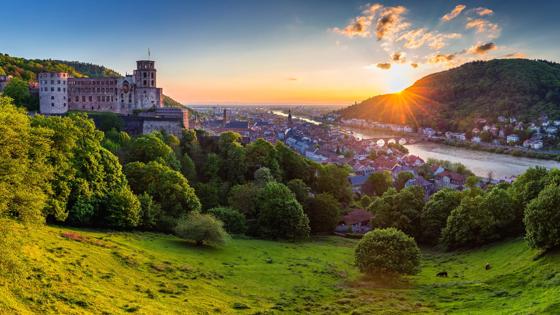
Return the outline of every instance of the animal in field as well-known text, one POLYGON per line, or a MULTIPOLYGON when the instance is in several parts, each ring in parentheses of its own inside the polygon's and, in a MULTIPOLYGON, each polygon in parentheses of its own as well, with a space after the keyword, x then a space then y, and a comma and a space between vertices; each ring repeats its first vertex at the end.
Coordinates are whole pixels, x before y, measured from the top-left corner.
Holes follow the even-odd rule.
POLYGON ((438 273, 435 275, 438 277, 448 277, 448 275, 447 271, 443 271, 438 273))
POLYGON ((487 270, 489 270, 493 267, 488 263, 486 263, 485 268, 487 270))

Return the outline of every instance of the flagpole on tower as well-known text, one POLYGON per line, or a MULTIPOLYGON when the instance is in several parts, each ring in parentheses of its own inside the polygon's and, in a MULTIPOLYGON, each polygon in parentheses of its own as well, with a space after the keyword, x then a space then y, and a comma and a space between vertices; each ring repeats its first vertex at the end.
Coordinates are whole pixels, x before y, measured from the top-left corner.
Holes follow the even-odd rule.
POLYGON ((151 55, 150 50, 148 47, 148 60, 150 60, 151 55))

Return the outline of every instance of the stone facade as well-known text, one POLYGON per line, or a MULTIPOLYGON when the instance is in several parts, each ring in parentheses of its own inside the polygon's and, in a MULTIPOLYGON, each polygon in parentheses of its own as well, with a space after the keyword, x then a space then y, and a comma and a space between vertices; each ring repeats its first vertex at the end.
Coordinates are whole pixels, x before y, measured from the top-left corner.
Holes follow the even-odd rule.
POLYGON ((0 92, 2 92, 11 79, 13 77, 6 75, 0 75, 0 92))
POLYGON ((47 78, 47 80, 39 80, 40 86, 41 113, 50 114, 57 114, 64 113, 68 110, 97 111, 112 112, 127 115, 131 114, 136 110, 145 110, 163 107, 163 96, 162 89, 156 87, 156 71, 154 61, 140 59, 137 63, 137 68, 132 75, 116 78, 107 77, 99 78, 70 78, 64 73, 42 73, 38 76, 47 78), (67 79, 64 83, 64 95, 56 95, 52 98, 54 92, 58 92, 58 86, 55 85, 55 91, 52 91, 50 77, 63 75, 67 79), (57 108, 54 112, 49 106, 57 108), (50 100, 55 102, 47 102, 50 100))
POLYGON ((39 86, 40 112, 46 114, 65 114, 68 110, 68 73, 52 73, 40 73, 38 78, 39 86))

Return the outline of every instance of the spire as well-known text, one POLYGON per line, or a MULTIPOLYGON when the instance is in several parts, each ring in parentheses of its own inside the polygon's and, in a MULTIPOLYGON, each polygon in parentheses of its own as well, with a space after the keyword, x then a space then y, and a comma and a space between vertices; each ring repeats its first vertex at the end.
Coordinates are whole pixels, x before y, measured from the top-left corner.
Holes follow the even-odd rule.
POLYGON ((291 128, 292 124, 292 118, 291 109, 289 109, 288 116, 288 124, 291 128))

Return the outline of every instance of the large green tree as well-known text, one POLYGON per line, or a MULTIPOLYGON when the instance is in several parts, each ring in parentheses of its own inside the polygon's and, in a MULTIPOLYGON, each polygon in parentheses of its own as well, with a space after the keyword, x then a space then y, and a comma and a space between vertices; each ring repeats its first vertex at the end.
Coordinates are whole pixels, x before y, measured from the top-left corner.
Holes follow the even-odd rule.
POLYGON ((308 199, 304 208, 305 212, 309 219, 311 232, 316 234, 323 233, 332 233, 340 219, 340 214, 341 206, 337 199, 328 193, 322 193, 308 199))
POLYGON ((452 210, 459 206, 462 198, 461 192, 449 189, 443 189, 433 194, 423 208, 421 215, 421 223, 422 227, 421 238, 422 242, 427 244, 434 245, 439 242, 443 228, 445 228, 449 216, 452 210))
POLYGON ((329 193, 343 204, 347 205, 352 199, 352 190, 349 182, 347 178, 349 174, 348 168, 338 166, 334 164, 328 164, 319 169, 318 177, 315 184, 317 192, 322 193, 329 193))
POLYGON ((12 97, 15 105, 19 106, 23 106, 30 110, 39 110, 34 106, 30 106, 31 96, 29 90, 29 86, 27 82, 21 79, 17 78, 12 78, 6 86, 3 91, 4 96, 12 97))

